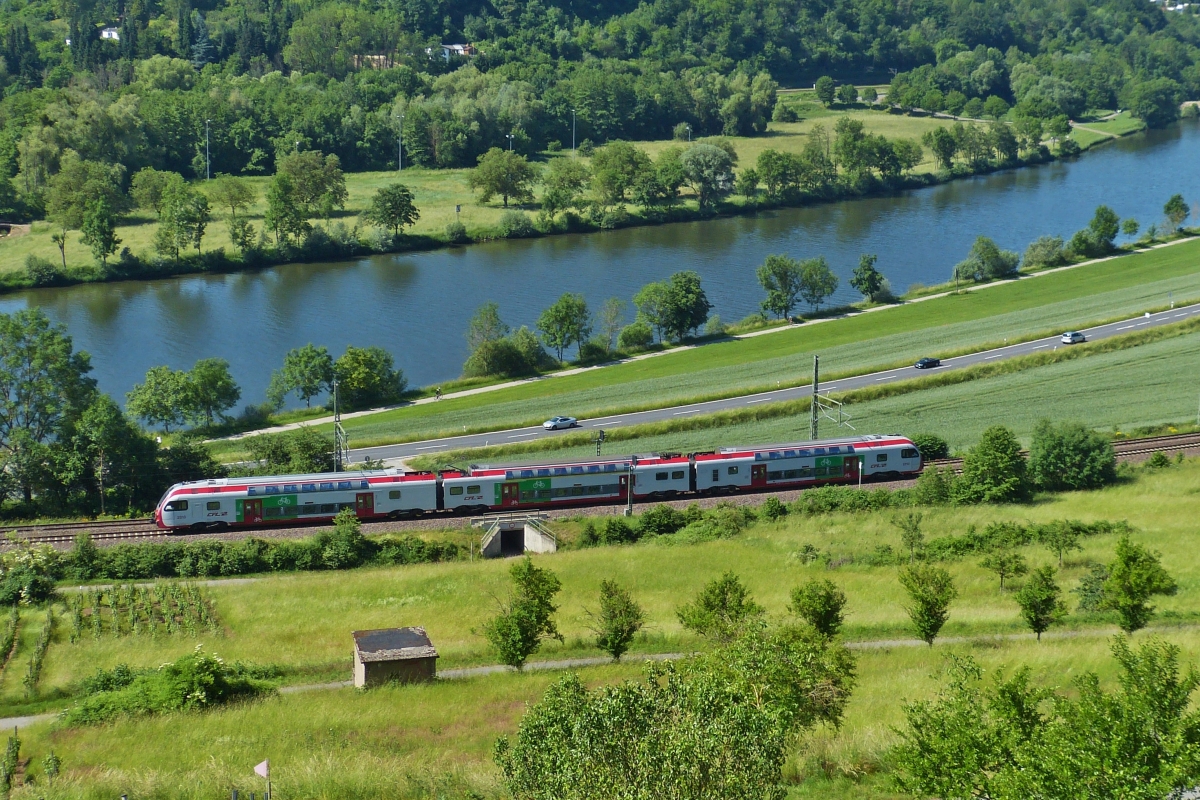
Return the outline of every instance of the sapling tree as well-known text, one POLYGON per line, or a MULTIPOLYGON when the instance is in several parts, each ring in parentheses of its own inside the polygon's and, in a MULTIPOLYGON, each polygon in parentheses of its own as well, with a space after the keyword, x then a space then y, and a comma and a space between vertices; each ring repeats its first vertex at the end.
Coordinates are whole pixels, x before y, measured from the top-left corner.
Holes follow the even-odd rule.
POLYGON ((1015 595, 1022 616, 1039 641, 1042 634, 1053 625, 1061 621, 1067 614, 1066 604, 1061 598, 1061 591, 1055 580, 1055 570, 1050 565, 1033 570, 1028 579, 1015 595))
POLYGON ((847 600, 845 593, 830 580, 813 580, 792 590, 789 610, 811 625, 824 636, 835 636, 844 622, 844 610, 847 600))
POLYGON ((645 612, 628 591, 612 580, 602 580, 600 587, 600 606, 598 612, 586 611, 592 622, 591 630, 596 636, 597 645, 617 662, 626 651, 635 635, 645 625, 645 612))
POLYGON ((551 571, 537 567, 528 555, 510 568, 513 585, 509 600, 500 602, 499 613, 484 624, 483 632, 505 665, 522 669, 529 656, 538 650, 543 639, 548 638, 563 640, 552 617, 558 609, 553 599, 561 589, 561 582, 551 571))
POLYGON ((1109 567, 1109 575, 1104 584, 1100 608, 1117 612, 1120 618, 1119 627, 1128 634, 1145 627, 1153 616, 1155 608, 1147 603, 1152 596, 1174 594, 1178 588, 1176 582, 1164 569, 1157 554, 1133 542, 1125 535, 1117 542, 1115 559, 1109 567))
POLYGON ((1059 520, 1039 527, 1038 534, 1038 541, 1057 555, 1059 569, 1063 564, 1063 557, 1065 552, 1073 550, 1081 550, 1080 537, 1080 531, 1067 520, 1059 520))
POLYGON ((911 512, 905 515, 898 515, 891 521, 901 532, 901 540, 902 546, 910 551, 910 564, 916 561, 916 552, 924 548, 924 539, 921 530, 923 515, 918 512, 911 512))
POLYGON ((720 577, 707 584, 692 602, 680 607, 677 611, 677 616, 683 626, 701 635, 725 643, 733 640, 746 628, 759 622, 765 613, 765 609, 754 601, 749 592, 734 572, 726 572, 720 577))
POLYGON ((1000 578, 1000 591, 1004 592, 1004 582, 1006 578, 1017 577, 1027 573, 1028 568, 1024 558, 1021 554, 1011 551, 1000 550, 989 554, 978 563, 981 567, 994 573, 1000 578))
POLYGON ((931 646, 947 620, 950 604, 957 596, 957 590, 948 571, 928 564, 915 564, 899 569, 899 579, 909 596, 910 603, 905 608, 913 624, 918 637, 931 646))

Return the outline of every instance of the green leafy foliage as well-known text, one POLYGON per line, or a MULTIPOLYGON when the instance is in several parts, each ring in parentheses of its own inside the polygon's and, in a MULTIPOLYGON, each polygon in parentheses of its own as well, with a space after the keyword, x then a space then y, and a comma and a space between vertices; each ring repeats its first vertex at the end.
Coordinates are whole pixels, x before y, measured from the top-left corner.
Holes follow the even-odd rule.
POLYGON ((979 563, 980 567, 996 574, 1000 583, 1000 591, 1004 592, 1004 582, 1006 578, 1018 577, 1024 575, 1028 572, 1028 566, 1023 556, 1019 553, 1006 550, 997 550, 984 557, 979 563))
POLYGON ((361 347, 348 346, 345 353, 334 363, 334 374, 338 381, 339 401, 348 409, 358 409, 398 402, 408 384, 401 370, 395 367, 393 355, 377 346, 361 347))
POLYGON ((1108 438, 1077 423, 1066 422, 1056 425, 1047 420, 1042 420, 1034 428, 1029 457, 1029 476, 1032 482, 1040 488, 1052 491, 1094 489, 1116 480, 1116 455, 1108 438))
POLYGON ((646 624, 646 614, 628 591, 612 580, 603 580, 600 586, 599 609, 596 613, 588 612, 596 638, 597 646, 618 661, 627 650, 637 632, 646 624))
POLYGON ((729 643, 750 628, 761 625, 766 610, 754 601, 748 590, 734 573, 726 572, 720 577, 706 584, 693 601, 682 606, 677 611, 677 617, 684 627, 700 635, 722 643, 729 643))
POLYGON ((414 202, 413 192, 402 184, 396 183, 379 189, 373 197, 370 205, 363 219, 367 222, 391 230, 394 236, 398 236, 401 229, 412 225, 420 218, 420 213, 414 202))
POLYGON ((909 437, 920 453, 924 460, 934 460, 947 458, 949 454, 949 446, 945 439, 935 434, 927 433, 920 433, 909 437))
POLYGON ((949 617, 949 605, 957 596, 958 592, 949 573, 944 569, 926 564, 913 564, 900 569, 898 575, 901 584, 909 596, 909 604, 905 607, 918 637, 931 646, 949 617))
POLYGON ((530 557, 526 556, 511 566, 510 573, 514 584, 509 599, 500 603, 499 613, 484 624, 483 632, 503 663, 521 669, 529 656, 538 650, 544 638, 562 639, 552 618, 558 608, 554 603, 554 596, 561 590, 561 583, 551 571, 536 566, 530 557))
POLYGON ((1117 612, 1122 630, 1129 634, 1146 626, 1156 610, 1148 602, 1152 596, 1174 594, 1177 590, 1177 584, 1162 565, 1158 555, 1131 541, 1128 535, 1123 535, 1117 543, 1115 560, 1108 566, 1108 576, 1104 582, 1100 608, 1117 612))
POLYGON ((985 429, 978 445, 970 450, 964 458, 962 475, 954 484, 954 495, 959 501, 994 503, 1024 501, 1029 492, 1025 458, 1021 451, 1021 446, 1013 433, 1005 427, 997 425, 985 429))
POLYGON ((1022 617, 1028 626, 1036 635, 1039 641, 1042 633, 1062 620, 1067 614, 1066 604, 1061 598, 1061 590, 1055 581, 1055 570, 1051 567, 1046 566, 1033 570, 1029 578, 1015 595, 1022 617))
POLYGON ((847 601, 845 593, 830 580, 812 580, 801 586, 796 587, 791 594, 791 602, 787 609, 809 624, 819 633, 825 636, 835 636, 839 632, 845 617, 844 611, 847 601))

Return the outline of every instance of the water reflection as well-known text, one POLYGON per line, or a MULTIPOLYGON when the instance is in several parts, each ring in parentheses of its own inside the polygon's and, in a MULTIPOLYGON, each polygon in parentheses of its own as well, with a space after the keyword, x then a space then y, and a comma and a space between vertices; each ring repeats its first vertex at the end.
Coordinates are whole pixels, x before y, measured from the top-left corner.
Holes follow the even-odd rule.
POLYGON ((36 304, 67 325, 79 347, 92 352, 101 387, 119 396, 157 363, 185 369, 201 357, 219 356, 230 360, 247 402, 261 402, 270 375, 288 349, 313 341, 339 354, 348 344, 386 346, 415 384, 431 383, 456 376, 467 353, 463 332, 470 316, 481 303, 496 299, 509 325, 533 324, 541 310, 564 291, 582 292, 593 306, 614 295, 629 300, 641 285, 683 268, 699 271, 717 313, 729 321, 757 310, 762 294, 753 273, 768 253, 785 252, 801 258, 824 254, 843 281, 833 302, 858 299, 847 283, 861 253, 875 253, 895 290, 945 280, 979 234, 991 236, 1006 248, 1019 249, 1043 233, 1067 236, 1087 223, 1095 206, 1103 202, 1146 225, 1159 222, 1165 198, 1200 184, 1200 127, 1191 123, 1111 143, 1073 162, 999 173, 894 195, 718 220, 510 242, 333 263, 291 265, 258 272, 38 290, 0 298, 0 312, 36 304))

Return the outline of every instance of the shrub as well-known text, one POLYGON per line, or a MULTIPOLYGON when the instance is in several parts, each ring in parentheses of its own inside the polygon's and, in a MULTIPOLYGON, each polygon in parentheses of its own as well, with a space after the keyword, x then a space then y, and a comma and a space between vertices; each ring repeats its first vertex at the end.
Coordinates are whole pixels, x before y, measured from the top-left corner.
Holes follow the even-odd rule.
POLYGON ((916 503, 922 505, 942 505, 948 503, 953 495, 953 486, 955 475, 952 469, 933 466, 926 466, 918 478, 913 494, 916 503))
POLYGON ((799 121, 799 116, 793 107, 787 103, 777 102, 772 114, 772 121, 784 123, 793 123, 799 121))
POLYGON ((684 515, 673 507, 661 503, 644 512, 640 517, 638 523, 642 535, 667 535, 675 533, 685 525, 684 515))
POLYGON ((591 339, 580 344, 579 349, 579 362, 587 364, 598 363, 609 359, 609 353, 604 342, 591 339))
POLYGON ((749 592, 734 573, 726 572, 719 578, 708 583, 691 603, 681 606, 677 611, 677 617, 684 627, 704 637, 712 637, 718 641, 727 643, 741 635, 749 626, 756 625, 765 614, 765 609, 754 601, 749 592))
MULTIPOLYGON (((673 138, 677 141, 687 141, 690 135, 691 127, 687 122, 679 122, 673 128, 673 138)), ((781 104, 777 104, 776 108, 779 108, 781 104)))
POLYGON ((1029 476, 1035 485, 1048 491, 1094 489, 1116 480, 1116 457, 1111 442, 1103 435, 1088 429, 1081 424, 1068 422, 1056 426, 1046 419, 1035 425, 1029 455, 1029 476))
POLYGON ((626 590, 611 580, 602 580, 600 590, 600 611, 596 614, 588 613, 595 626, 592 630, 597 635, 597 646, 618 661, 627 650, 634 636, 645 625, 645 612, 626 590))
POLYGON ((546 145, 546 150, 549 152, 560 152, 562 149, 562 143, 558 140, 550 140, 546 145))
POLYGON ((962 475, 954 482, 955 498, 961 502, 981 502, 998 503, 1022 501, 1028 498, 1028 485, 1025 459, 1021 452, 1020 444, 1013 433, 1005 427, 996 425, 985 430, 978 445, 969 452, 964 459, 962 475))
POLYGON ((906 608, 918 637, 931 646, 948 618, 949 605, 958 594, 949 573, 941 568, 923 564, 917 564, 901 568, 898 578, 909 596, 910 603, 906 608))
POLYGON ((645 322, 637 321, 623 328, 618 337, 618 349, 625 351, 633 351, 650 347, 654 341, 653 329, 645 322))
POLYGON ((26 257, 25 266, 26 274, 31 284, 36 287, 56 286, 65 282, 66 277, 59 265, 45 258, 31 254, 26 257))
POLYGON ((943 459, 949 457, 949 446, 945 439, 932 433, 911 435, 910 439, 919 451, 923 459, 928 460, 943 459))
POLYGON ((583 157, 591 157, 595 151, 595 144, 589 139, 585 139, 578 145, 578 154, 583 157))
POLYGON ((86 695, 62 715, 67 725, 97 724, 123 716, 167 713, 216 707, 240 698, 251 697, 272 690, 260 680, 246 676, 213 655, 204 653, 199 645, 194 651, 156 669, 133 672, 128 670, 119 678, 96 679, 93 685, 113 685, 112 689, 102 689, 86 695))
POLYGON ((788 511, 786 506, 775 496, 769 496, 763 503, 760 509, 760 515, 765 519, 774 521, 787 515, 788 511))
POLYGON ((552 601, 561 589, 561 583, 551 571, 539 568, 527 556, 512 565, 509 571, 514 584, 508 601, 501 603, 499 613, 484 624, 483 632, 504 664, 520 669, 531 654, 537 651, 543 638, 563 639, 552 618, 558 607, 552 601))
POLYGON ((1012 251, 1002 250, 988 237, 980 236, 975 241, 966 259, 955 266, 955 275, 961 279, 978 281, 1006 277, 1017 273, 1020 261, 1020 255, 1012 251))
POLYGON ((622 517, 612 516, 606 518, 598 536, 599 543, 607 545, 616 544, 623 544, 636 542, 639 537, 639 531, 622 517))
POLYGON ((811 625, 824 636, 833 636, 837 634, 844 620, 843 611, 847 601, 845 594, 831 580, 818 581, 814 580, 792 590, 789 610, 811 625))
POLYGON ((468 241, 467 231, 465 225, 458 221, 447 223, 445 230, 446 241, 451 244, 462 244, 468 241))
POLYGON ((520 211, 510 210, 503 213, 498 223, 499 230, 504 238, 525 238, 535 235, 537 232, 532 220, 529 215, 520 211))
POLYGON ((1042 236, 1028 245, 1023 258, 1026 267, 1050 267, 1066 263, 1066 256, 1063 239, 1057 236, 1042 236))

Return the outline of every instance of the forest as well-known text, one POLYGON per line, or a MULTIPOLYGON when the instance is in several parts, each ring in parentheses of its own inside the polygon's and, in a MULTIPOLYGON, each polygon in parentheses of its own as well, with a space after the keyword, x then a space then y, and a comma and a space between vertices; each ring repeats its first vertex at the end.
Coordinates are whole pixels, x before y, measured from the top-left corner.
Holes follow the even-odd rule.
POLYGON ((70 150, 86 161, 121 164, 125 182, 145 166, 189 176, 273 174, 277 160, 306 149, 337 156, 346 172, 391 168, 401 139, 407 164, 430 167, 470 167, 493 146, 533 154, 581 143, 668 138, 683 126, 695 136, 763 134, 780 85, 808 86, 820 77, 890 85, 887 104, 960 112, 995 98, 1025 117, 1075 116, 1089 109, 1131 108, 1153 126, 1174 120, 1181 100, 1200 97, 1200 21, 1189 11, 1169 11, 1146 0, 1112 0, 1088 5, 1077 0, 925 0, 893 6, 869 0, 656 0, 652 2, 437 2, 433 0, 363 0, 359 3, 273 0, 1 0, 0 13, 0 219, 43 216, 45 187, 70 150))

